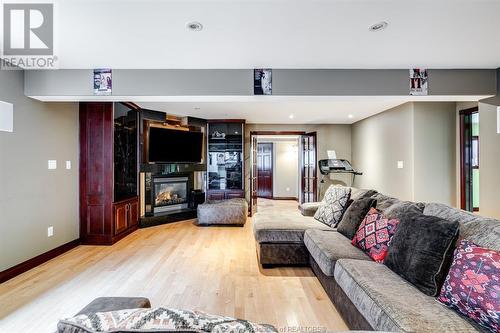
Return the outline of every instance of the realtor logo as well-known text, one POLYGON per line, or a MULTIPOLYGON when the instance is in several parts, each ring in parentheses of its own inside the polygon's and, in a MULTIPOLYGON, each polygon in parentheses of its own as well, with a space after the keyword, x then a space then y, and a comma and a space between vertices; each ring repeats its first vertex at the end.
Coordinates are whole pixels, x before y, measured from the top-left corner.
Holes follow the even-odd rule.
POLYGON ((16 3, 16 4, 3 4, 3 38, 2 67, 9 69, 15 69, 10 67, 14 67, 18 66, 25 69, 39 69, 41 68, 50 69, 54 68, 54 63, 56 59, 54 56, 54 5, 51 3, 16 3))

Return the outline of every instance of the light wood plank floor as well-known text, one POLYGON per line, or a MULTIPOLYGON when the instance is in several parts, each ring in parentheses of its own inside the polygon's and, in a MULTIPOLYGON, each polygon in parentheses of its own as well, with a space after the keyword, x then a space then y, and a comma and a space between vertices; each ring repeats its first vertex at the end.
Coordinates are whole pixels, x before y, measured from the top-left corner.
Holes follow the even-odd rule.
MULTIPOLYGON (((188 221, 138 230, 113 246, 80 246, 36 268, 0 285, 0 332, 54 332, 58 319, 73 315, 95 298, 101 296, 144 296, 149 298, 154 306, 163 306, 187 309, 196 309, 212 313, 238 317, 257 322, 273 324, 284 333, 298 329, 313 328, 334 331, 348 330, 318 281, 309 268, 279 268, 262 270, 258 265, 252 229, 252 222, 250 218, 245 227, 198 227, 188 221)), ((297 203, 292 201, 268 201, 262 200, 262 214, 267 209, 297 209, 297 203)))

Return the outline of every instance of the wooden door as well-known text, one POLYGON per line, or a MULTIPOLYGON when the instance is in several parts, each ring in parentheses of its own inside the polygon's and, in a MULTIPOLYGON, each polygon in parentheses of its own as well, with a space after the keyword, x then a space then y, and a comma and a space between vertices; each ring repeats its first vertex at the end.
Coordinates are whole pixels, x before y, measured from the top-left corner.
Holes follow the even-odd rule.
POLYGON ((257 177, 258 173, 257 166, 257 152, 258 146, 257 137, 251 135, 251 154, 250 183, 250 214, 251 216, 257 212, 257 202, 258 194, 257 196, 258 181, 257 177))
POLYGON ((79 184, 80 196, 80 236, 83 244, 108 244, 112 243, 113 223, 112 218, 113 208, 113 103, 80 103, 79 117, 80 135, 80 156, 79 160, 80 166, 79 184))
POLYGON ((128 218, 129 212, 129 205, 127 204, 118 204, 114 206, 114 214, 115 230, 114 234, 116 235, 122 232, 128 228, 127 222, 129 217, 128 218))
POLYGON ((317 161, 317 147, 316 132, 303 134, 302 137, 302 153, 301 198, 301 203, 308 202, 314 202, 318 200, 317 195, 317 169, 316 165, 317 161))
POLYGON ((257 196, 259 197, 273 199, 273 143, 258 143, 257 156, 257 196))

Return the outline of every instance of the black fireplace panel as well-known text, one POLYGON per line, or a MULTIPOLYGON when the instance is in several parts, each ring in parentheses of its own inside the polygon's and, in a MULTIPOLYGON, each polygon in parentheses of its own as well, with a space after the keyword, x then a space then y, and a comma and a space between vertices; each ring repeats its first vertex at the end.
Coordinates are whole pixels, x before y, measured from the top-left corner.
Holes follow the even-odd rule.
POLYGON ((189 179, 186 177, 158 177, 153 179, 153 198, 152 202, 155 208, 156 207, 175 205, 183 204, 188 202, 188 198, 189 188, 188 183, 189 179))

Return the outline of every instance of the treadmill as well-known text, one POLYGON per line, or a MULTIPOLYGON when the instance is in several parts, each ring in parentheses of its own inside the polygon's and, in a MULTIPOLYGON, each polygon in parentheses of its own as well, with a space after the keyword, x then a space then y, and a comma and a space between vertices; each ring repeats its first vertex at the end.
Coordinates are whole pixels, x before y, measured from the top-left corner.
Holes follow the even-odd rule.
MULTIPOLYGON (((362 175, 364 173, 354 170, 354 169, 348 160, 342 159, 323 159, 318 161, 318 165, 320 173, 322 174, 322 178, 320 182, 322 188, 325 181, 324 180, 325 176, 332 174, 352 174, 351 187, 353 184, 356 176, 362 175)), ((321 195, 321 188, 320 193, 321 195)))

